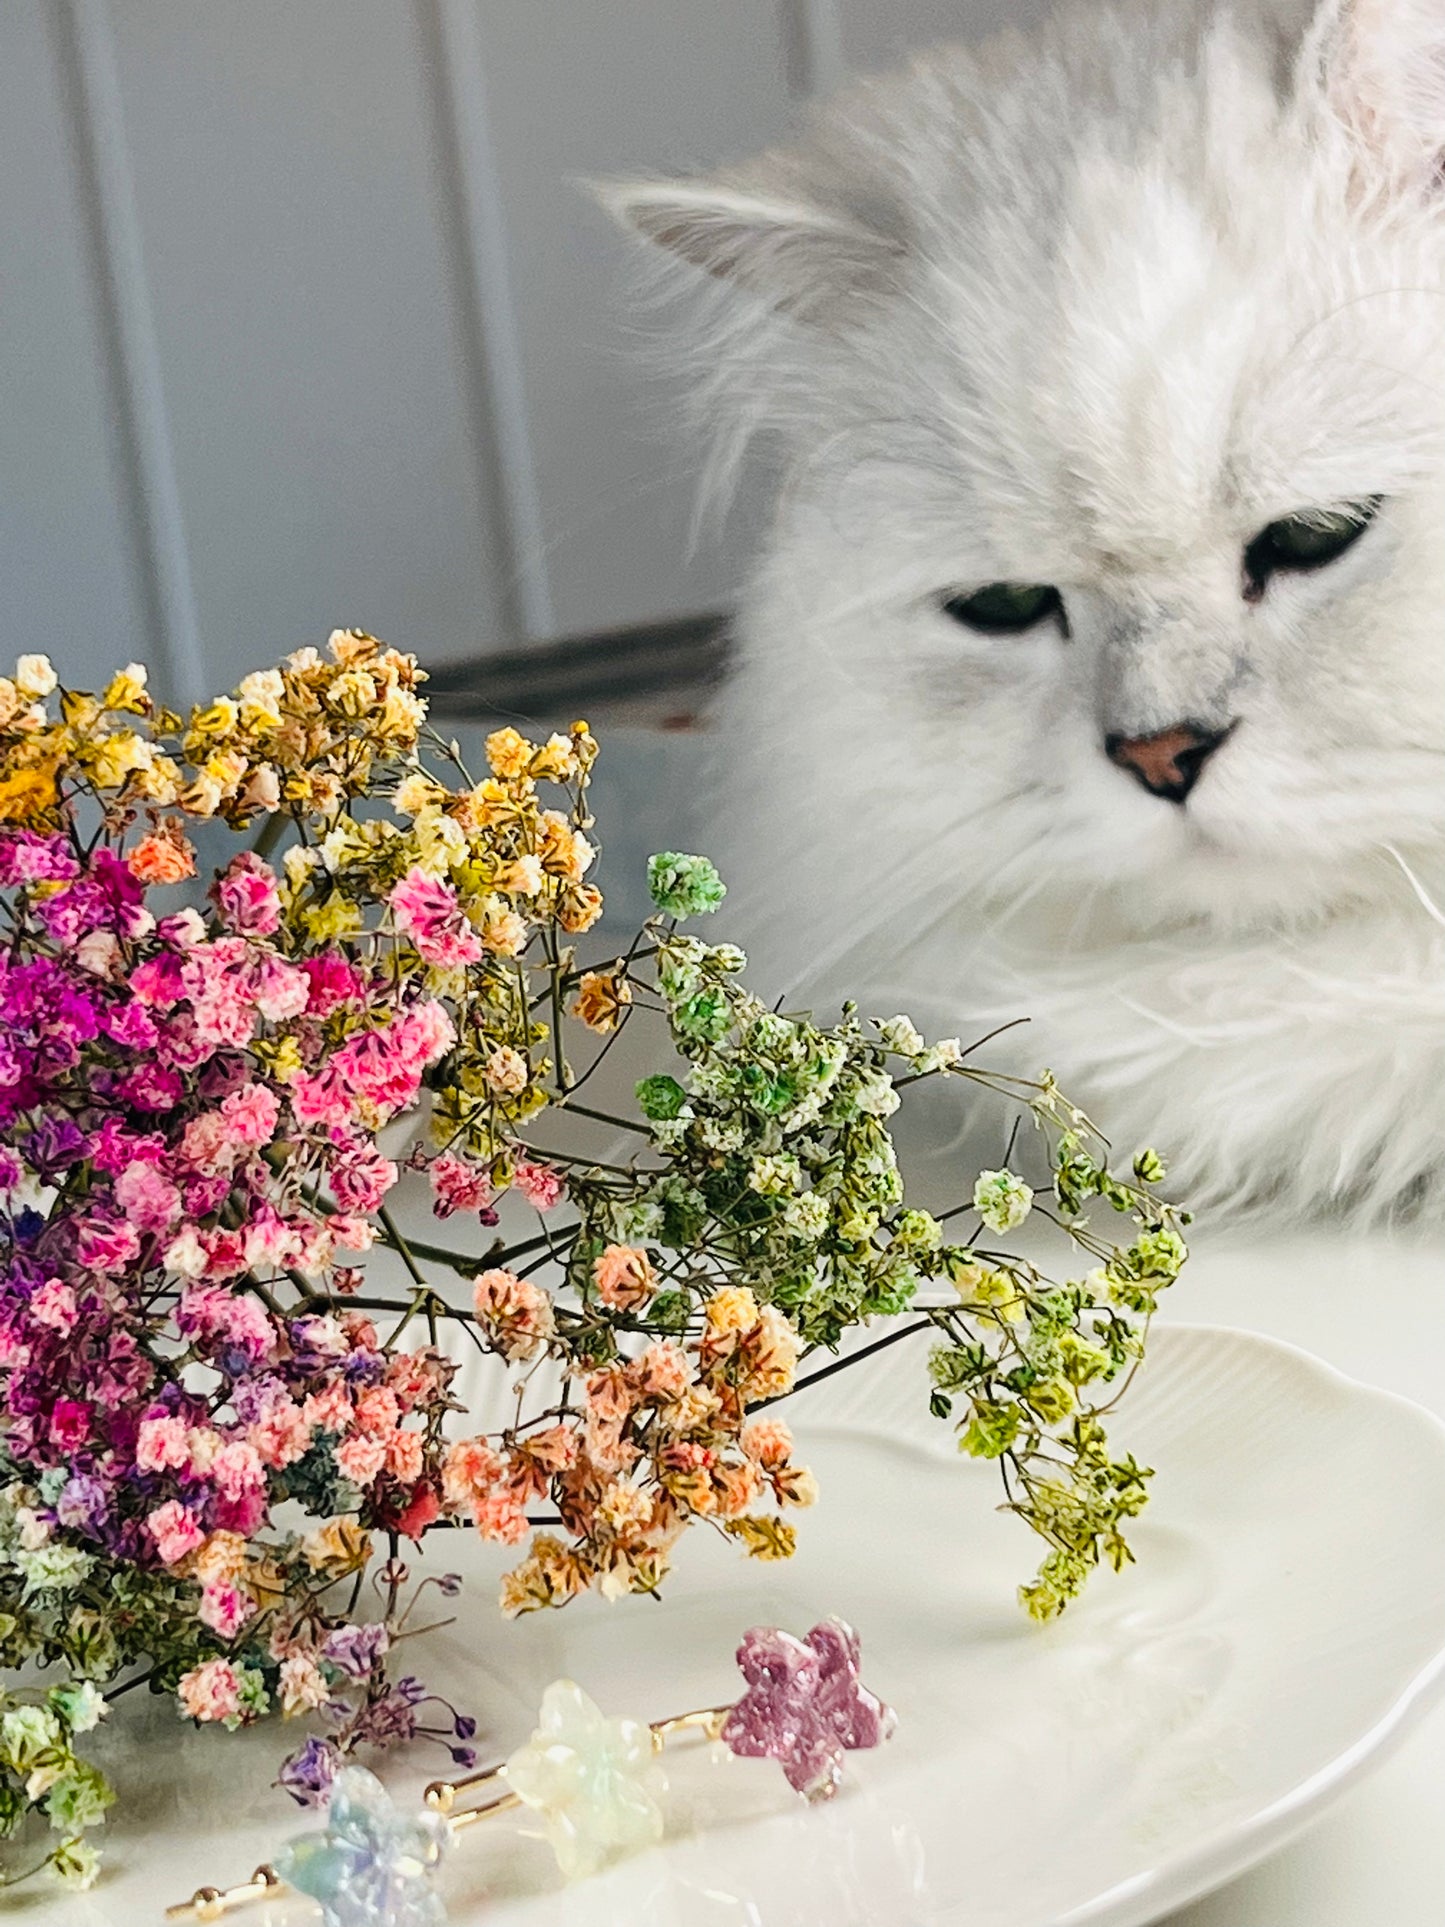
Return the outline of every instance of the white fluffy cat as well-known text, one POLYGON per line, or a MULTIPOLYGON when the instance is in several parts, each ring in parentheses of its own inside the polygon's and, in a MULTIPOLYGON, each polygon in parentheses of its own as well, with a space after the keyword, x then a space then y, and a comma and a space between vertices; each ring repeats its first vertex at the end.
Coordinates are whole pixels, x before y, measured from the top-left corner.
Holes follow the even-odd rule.
POLYGON ((1445 570, 1445 0, 1065 2, 1042 34, 941 51, 826 108, 797 147, 707 181, 634 183, 611 191, 617 211, 652 240, 709 275, 702 381, 725 472, 760 433, 777 454, 777 510, 740 629, 741 669, 719 721, 743 848, 731 865, 761 971, 813 995, 849 987, 953 1030, 1027 1012, 1033 1025, 1009 1041, 1019 1064, 1049 1064, 1121 1143, 1157 1142, 1194 1198, 1381 1212, 1445 1203, 1445 570))

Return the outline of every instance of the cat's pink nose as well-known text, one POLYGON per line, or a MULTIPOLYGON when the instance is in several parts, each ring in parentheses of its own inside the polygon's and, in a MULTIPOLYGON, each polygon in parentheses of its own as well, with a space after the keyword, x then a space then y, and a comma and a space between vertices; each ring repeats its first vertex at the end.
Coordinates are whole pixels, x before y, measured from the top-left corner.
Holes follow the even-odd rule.
POLYGON ((1219 731, 1181 723, 1148 736, 1130 737, 1110 733, 1105 739, 1105 751, 1111 761, 1134 776, 1152 795, 1183 805, 1208 760, 1235 727, 1232 723, 1219 731))

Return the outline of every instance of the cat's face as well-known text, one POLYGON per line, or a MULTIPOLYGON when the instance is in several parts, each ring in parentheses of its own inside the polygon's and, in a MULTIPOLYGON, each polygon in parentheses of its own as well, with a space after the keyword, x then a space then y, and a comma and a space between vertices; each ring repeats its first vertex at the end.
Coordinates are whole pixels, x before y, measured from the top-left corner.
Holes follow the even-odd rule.
POLYGON ((733 407, 783 431, 786 483, 752 621, 755 644, 807 662, 842 742, 895 768, 898 793, 955 822, 1005 895, 1044 875, 1070 890, 1117 884, 1138 917, 1297 915, 1401 885, 1391 848, 1416 862, 1445 832, 1445 193, 1435 166, 1445 141, 1413 91, 1422 74, 1444 83, 1440 10, 1397 0, 1381 29, 1370 5, 1333 0, 1305 38, 1289 12, 1250 35, 1182 0, 1074 20, 1041 49, 942 58, 822 132, 808 159, 763 165, 770 228, 757 261, 740 252, 738 207, 763 189, 742 176, 702 220, 696 203, 629 210, 657 239, 767 296, 767 322, 730 339, 741 376, 733 407), (784 207, 822 207, 805 244, 788 250, 784 207), (1415 78, 1392 92, 1395 59, 1415 78))

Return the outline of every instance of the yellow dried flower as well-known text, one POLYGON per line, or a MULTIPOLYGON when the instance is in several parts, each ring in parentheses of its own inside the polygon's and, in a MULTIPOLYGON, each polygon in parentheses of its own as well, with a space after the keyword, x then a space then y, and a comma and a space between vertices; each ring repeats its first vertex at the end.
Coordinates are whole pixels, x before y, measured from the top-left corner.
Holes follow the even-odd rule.
POLYGON ((573 743, 569 738, 554 733, 542 747, 535 752, 531 760, 531 773, 538 778, 561 783, 574 779, 578 773, 578 763, 573 743))
POLYGON ((152 707, 146 689, 148 674, 146 667, 138 663, 131 663, 111 679, 100 699, 103 709, 144 715, 152 707))
POLYGON ((57 764, 50 761, 22 767, 0 778, 0 820, 7 823, 32 824, 50 814, 58 806, 57 764))
POLYGON ((413 771, 398 785, 393 799, 396 808, 403 814, 414 816, 429 808, 439 807, 447 800, 447 792, 436 780, 424 771, 413 771))
POLYGON ((486 738, 485 751, 489 765, 496 776, 504 781, 512 781, 526 774, 534 752, 532 744, 513 728, 509 726, 492 733, 486 738))
POLYGON ((92 777, 101 787, 120 788, 132 773, 146 769, 155 756, 152 746, 130 730, 120 730, 96 742, 88 758, 92 777))
POLYGON ((370 1557, 370 1534, 363 1530, 355 1516, 343 1515, 332 1519, 304 1536, 301 1543, 302 1556, 314 1571, 329 1573, 337 1576, 354 1571, 370 1557))

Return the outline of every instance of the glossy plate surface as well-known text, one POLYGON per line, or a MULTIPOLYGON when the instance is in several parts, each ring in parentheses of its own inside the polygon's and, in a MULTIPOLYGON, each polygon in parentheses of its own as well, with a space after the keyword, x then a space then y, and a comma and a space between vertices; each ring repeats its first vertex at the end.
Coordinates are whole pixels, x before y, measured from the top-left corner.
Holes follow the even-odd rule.
MULTIPOLYGON (((703 1746, 670 1754, 669 1844, 572 1889, 561 1889, 544 1848, 513 1820, 489 1822, 458 1846, 445 1885, 453 1921, 540 1927, 1138 1927, 1229 1878, 1293 1835, 1362 1771, 1439 1681, 1445 1650, 1445 1427, 1410 1403, 1348 1381, 1299 1351, 1242 1332, 1165 1326, 1114 1425, 1118 1441, 1158 1467, 1155 1504, 1137 1532, 1139 1567, 1097 1584, 1056 1628, 1032 1628, 1012 1602, 1034 1549, 1028 1532, 995 1512, 992 1470, 958 1460, 946 1427, 929 1418, 916 1340, 801 1396, 789 1415, 824 1488, 791 1566, 756 1566, 701 1530, 683 1544, 665 1602, 593 1603, 505 1626, 489 1607, 495 1560, 468 1538, 444 1549, 472 1575, 459 1624, 418 1641, 407 1665, 479 1718, 485 1753, 506 1753, 529 1733, 542 1687, 559 1674, 577 1678, 608 1711, 650 1719, 738 1695, 730 1654, 745 1626, 764 1620, 802 1631, 828 1611, 849 1617, 863 1634, 866 1681, 898 1709, 900 1730, 888 1749, 863 1757, 832 1807, 802 1809, 772 1764, 720 1757, 703 1746)), ((34 1897, 53 1927, 145 1922, 204 1882, 236 1882, 304 1822, 268 1784, 284 1737, 275 1725, 231 1738, 188 1730, 163 1703, 123 1702, 104 1748, 123 1790, 105 1880, 85 1898, 34 1897)), ((291 1925, 316 1914, 297 1902, 249 1908, 238 1920, 291 1925)), ((398 1791, 418 1787, 440 1758, 388 1772, 398 1791)))

